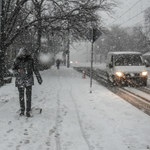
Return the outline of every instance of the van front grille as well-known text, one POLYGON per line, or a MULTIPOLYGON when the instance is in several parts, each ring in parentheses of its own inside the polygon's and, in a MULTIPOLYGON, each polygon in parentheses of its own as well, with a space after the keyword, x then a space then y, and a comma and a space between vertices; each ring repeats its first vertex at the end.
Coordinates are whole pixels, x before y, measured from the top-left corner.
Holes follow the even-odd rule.
POLYGON ((128 73, 124 75, 126 76, 125 77, 129 78, 132 77, 140 77, 140 73, 128 73))

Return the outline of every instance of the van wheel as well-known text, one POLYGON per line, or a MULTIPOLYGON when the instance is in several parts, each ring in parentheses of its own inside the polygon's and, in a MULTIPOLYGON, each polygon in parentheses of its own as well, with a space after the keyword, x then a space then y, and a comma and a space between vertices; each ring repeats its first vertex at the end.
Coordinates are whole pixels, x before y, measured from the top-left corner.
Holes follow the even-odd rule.
POLYGON ((110 81, 112 86, 117 86, 118 84, 116 80, 114 75, 111 77, 112 81, 110 81))
POLYGON ((147 81, 145 80, 143 80, 143 86, 147 86, 147 81))
POLYGON ((107 82, 110 83, 111 83, 110 77, 108 73, 107 74, 107 82))
POLYGON ((109 82, 110 82, 109 78, 109 74, 107 72, 106 76, 106 80, 109 82))
POLYGON ((112 82, 111 82, 109 74, 107 74, 107 81, 109 85, 113 86, 112 82))

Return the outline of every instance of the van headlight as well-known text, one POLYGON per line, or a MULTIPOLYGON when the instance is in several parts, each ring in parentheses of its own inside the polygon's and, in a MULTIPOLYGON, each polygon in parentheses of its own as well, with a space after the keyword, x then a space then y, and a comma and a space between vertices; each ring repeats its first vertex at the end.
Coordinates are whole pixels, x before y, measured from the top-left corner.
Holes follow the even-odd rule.
POLYGON ((143 71, 142 73, 141 71, 141 76, 144 77, 145 77, 149 74, 148 73, 147 71, 143 71))
POLYGON ((119 77, 123 77, 124 73, 123 73, 119 71, 114 74, 119 77))

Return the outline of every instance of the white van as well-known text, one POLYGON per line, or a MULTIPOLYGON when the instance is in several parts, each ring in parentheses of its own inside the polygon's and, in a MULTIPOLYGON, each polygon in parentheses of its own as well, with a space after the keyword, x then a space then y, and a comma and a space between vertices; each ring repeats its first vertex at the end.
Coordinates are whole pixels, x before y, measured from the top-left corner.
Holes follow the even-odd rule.
POLYGON ((109 52, 107 56, 106 64, 106 68, 108 81, 114 84, 115 85, 134 85, 132 86, 138 85, 136 86, 141 85, 146 86, 147 84, 148 72, 145 65, 143 60, 142 55, 140 52, 131 52, 123 51, 121 52, 109 52))

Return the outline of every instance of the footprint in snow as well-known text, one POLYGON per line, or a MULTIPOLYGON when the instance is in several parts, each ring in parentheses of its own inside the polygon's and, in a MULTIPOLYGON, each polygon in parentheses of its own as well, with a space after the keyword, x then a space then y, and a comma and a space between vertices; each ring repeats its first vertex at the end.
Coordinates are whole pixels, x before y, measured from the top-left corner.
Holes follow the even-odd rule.
POLYGON ((16 150, 20 150, 21 145, 17 145, 16 148, 16 150))
POLYGON ((24 139, 24 144, 29 144, 30 142, 30 140, 26 139, 25 141, 24 139))
POLYGON ((24 135, 28 135, 28 130, 26 129, 25 128, 24 132, 25 130, 24 135))
POLYGON ((54 129, 49 130, 49 136, 50 136, 56 131, 56 127, 52 128, 54 129))
POLYGON ((13 129, 11 129, 6 132, 9 133, 13 131, 13 129))
POLYGON ((29 128, 32 128, 33 126, 33 124, 30 124, 29 128))
POLYGON ((13 122, 11 121, 9 121, 8 124, 9 125, 13 122))
POLYGON ((47 139, 46 145, 49 146, 51 146, 50 141, 50 139, 47 139))

